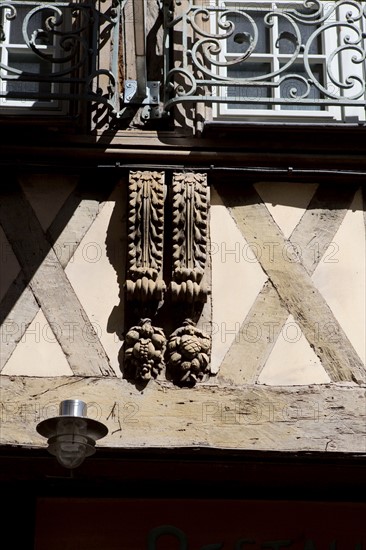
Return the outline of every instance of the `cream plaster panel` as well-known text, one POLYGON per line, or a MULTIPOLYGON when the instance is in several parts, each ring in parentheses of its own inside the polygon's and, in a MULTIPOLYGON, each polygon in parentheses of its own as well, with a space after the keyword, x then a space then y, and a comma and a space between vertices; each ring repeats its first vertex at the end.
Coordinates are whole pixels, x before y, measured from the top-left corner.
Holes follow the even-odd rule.
POLYGON ((116 197, 123 196, 122 189, 118 186, 110 198, 104 205, 98 216, 81 242, 65 271, 81 303, 96 331, 117 376, 121 376, 118 359, 118 355, 121 347, 121 342, 116 332, 122 332, 121 322, 115 326, 112 320, 119 305, 120 288, 118 283, 116 270, 112 263, 121 267, 121 273, 123 268, 125 250, 122 245, 121 238, 123 227, 122 222, 116 231, 110 231, 111 218, 117 216, 120 221, 122 217, 116 197), (108 251, 106 244, 108 240, 108 251))
POLYGON ((275 221, 282 231, 285 237, 289 238, 292 232, 299 222, 315 192, 318 186, 317 184, 285 183, 280 183, 273 182, 269 183, 259 183, 254 186, 256 190, 262 199, 275 221))
MULTIPOLYGON (((365 290, 366 276, 366 253, 365 232, 361 189, 356 194, 351 206, 340 228, 326 251, 321 251, 324 255, 313 276, 314 283, 327 301, 335 316, 361 359, 365 363, 366 349, 366 337, 365 333, 366 319, 366 294, 365 290)), ((319 326, 322 337, 337 338, 331 327, 325 327, 319 326)))
POLYGON ((214 189, 212 189, 211 204, 211 243, 212 265, 212 297, 213 307, 212 340, 212 371, 217 371, 223 359, 239 331, 241 325, 267 278, 253 254, 248 244, 243 237, 230 214, 214 189))
POLYGON ((7 239, 3 230, 0 225, 0 255, 1 253, 0 262, 0 301, 2 300, 11 284, 14 280, 20 271, 20 267, 15 255, 10 244, 7 239))
POLYGON ((76 176, 65 176, 41 174, 42 175, 32 175, 24 176, 20 179, 23 191, 35 212, 42 227, 45 231, 50 226, 64 202, 76 186, 77 180, 76 176))
MULTIPOLYGON (((56 339, 55 335, 41 310, 40 310, 24 334, 7 363, 2 372, 4 375, 25 376, 43 376, 41 377, 72 375, 72 372, 64 355, 56 339)), ((70 327, 58 327, 54 330, 70 330, 70 327)))
POLYGON ((270 385, 300 385, 330 383, 330 378, 322 366, 320 361, 307 341, 295 319, 290 315, 281 331, 263 370, 258 378, 258 383, 270 385))

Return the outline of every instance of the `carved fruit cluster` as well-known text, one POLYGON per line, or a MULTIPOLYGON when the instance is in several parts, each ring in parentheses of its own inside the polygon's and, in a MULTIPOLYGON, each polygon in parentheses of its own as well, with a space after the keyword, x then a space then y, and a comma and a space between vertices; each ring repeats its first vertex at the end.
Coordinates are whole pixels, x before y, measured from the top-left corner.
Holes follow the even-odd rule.
POLYGON ((150 319, 146 318, 140 321, 139 325, 133 327, 127 332, 125 340, 125 373, 128 378, 147 382, 152 378, 156 378, 161 372, 164 366, 164 355, 167 347, 167 367, 171 378, 176 384, 193 386, 197 381, 202 380, 205 375, 209 373, 209 353, 211 342, 210 338, 194 325, 192 321, 187 319, 180 328, 173 332, 166 347, 166 338, 162 329, 152 326, 150 319))
POLYGON ((197 381, 202 380, 205 374, 209 372, 209 362, 210 338, 194 325, 192 321, 188 319, 183 323, 183 326, 177 329, 170 337, 167 350, 168 354, 168 369, 175 383, 187 385, 194 385, 197 381))
POLYGON ((146 318, 140 321, 139 325, 133 327, 127 332, 125 340, 125 368, 128 376, 139 380, 147 381, 154 377, 156 378, 163 368, 164 364, 164 355, 166 344, 166 339, 162 329, 152 326, 150 319, 146 318))

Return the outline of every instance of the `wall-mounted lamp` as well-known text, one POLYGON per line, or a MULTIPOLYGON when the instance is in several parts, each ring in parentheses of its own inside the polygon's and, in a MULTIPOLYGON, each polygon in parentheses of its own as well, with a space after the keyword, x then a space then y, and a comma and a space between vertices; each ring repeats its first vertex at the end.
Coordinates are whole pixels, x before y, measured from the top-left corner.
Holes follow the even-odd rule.
POLYGON ((76 399, 74 400, 65 400, 60 403, 59 416, 47 419, 39 423, 36 428, 39 434, 48 438, 48 451, 57 458, 58 462, 63 466, 70 469, 76 468, 83 462, 85 458, 95 453, 95 441, 106 436, 108 432, 107 426, 93 419, 87 418, 87 405, 83 401, 76 399))

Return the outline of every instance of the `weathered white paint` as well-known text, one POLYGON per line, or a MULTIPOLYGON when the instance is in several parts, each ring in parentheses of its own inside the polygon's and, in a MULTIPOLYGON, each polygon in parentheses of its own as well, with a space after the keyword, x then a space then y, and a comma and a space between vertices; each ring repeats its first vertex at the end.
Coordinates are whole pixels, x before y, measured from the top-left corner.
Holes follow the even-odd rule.
MULTIPOLYGON (((350 340, 359 356, 365 364, 366 357, 366 335, 365 331, 366 321, 366 253, 365 233, 361 189, 356 194, 351 206, 340 228, 326 250, 324 255, 313 276, 314 283, 327 301, 335 316, 350 340)), ((337 338, 331 326, 318 327, 331 340, 337 338)))
MULTIPOLYGON (((22 376, 41 376, 46 377, 55 376, 71 376, 72 372, 58 342, 55 337, 55 335, 41 310, 39 311, 23 335, 9 359, 3 371, 3 375, 22 376)), ((62 330, 59 326, 56 330, 62 330)), ((66 326, 63 330, 69 330, 66 326)))
MULTIPOLYGON (((88 196, 85 191, 74 194, 66 204, 59 212, 48 229, 50 242, 55 242, 53 248, 58 260, 63 268, 68 264, 83 237, 101 209, 100 198, 88 196)), ((0 350, 0 371, 4 366, 39 310, 39 305, 36 301, 30 286, 24 288, 24 274, 19 271, 0 305, 0 310, 4 323, 0 328, 1 345, 0 350)), ((71 329, 71 337, 77 340, 74 330, 66 326, 58 328, 68 333, 71 329)), ((32 177, 32 190, 39 175, 32 177)), ((46 190, 43 198, 46 205, 48 196, 46 190)), ((4 260, 2 267, 7 270, 7 264, 4 260)), ((11 254, 15 257, 9 242, 11 254)), ((37 248, 37 242, 31 245, 37 248)), ((42 239, 38 243, 39 247, 42 239)))
MULTIPOLYGON (((124 261, 124 225, 123 186, 117 188, 92 224, 66 268, 66 273, 75 292, 95 327, 116 374, 121 377, 118 357, 121 345, 122 316, 124 261)), ((255 299, 267 278, 244 238, 217 193, 213 189, 211 214, 212 256, 213 343, 212 368, 217 371, 233 341, 245 337, 239 330, 255 299)), ((323 295, 329 303, 357 352, 364 360, 365 292, 365 241, 359 193, 334 240, 339 249, 336 263, 330 262, 334 249, 329 246, 314 276, 323 295), (343 284, 346 279, 353 284, 343 284)), ((277 385, 323 383, 329 380, 318 359, 302 335, 298 342, 289 342, 280 336, 259 379, 260 383, 277 385)), ((287 236, 297 224, 317 187, 316 185, 262 183, 256 186, 272 215, 287 236)), ((42 326, 47 334, 51 329, 36 317, 28 329, 4 373, 47 376, 48 354, 53 358, 55 346, 41 338, 39 342, 34 341, 35 327, 42 326), (24 356, 31 353, 39 359, 34 362, 35 371, 24 370, 24 356), (32 345, 38 348, 31 352, 32 345)), ((47 176, 22 181, 22 187, 45 229, 75 185, 75 180, 59 180, 60 189, 50 183, 47 176)), ((7 254, 2 256, 3 265, 2 274, 3 289, 7 289, 19 269, 19 265, 2 230, 0 234, 2 248, 7 254)), ((239 373, 232 372, 238 368, 228 361, 220 371, 220 381, 244 383, 239 373)), ((58 359, 54 370, 55 376, 71 372, 65 362, 58 359)), ((246 357, 242 356, 239 369, 246 369, 246 357)), ((63 253, 60 259, 65 266, 67 262, 63 253)), ((17 322, 22 320, 17 314, 17 322)), ((270 251, 263 249, 262 254, 270 251)))
POLYGON ((292 315, 290 315, 281 331, 263 370, 258 377, 258 383, 270 385, 304 385, 329 383, 330 379, 323 367, 320 361, 309 344, 292 315))
MULTIPOLYGON (((116 270, 119 266, 120 272, 124 272, 126 250, 122 240, 125 236, 125 225, 123 221, 123 205, 122 200, 124 193, 121 186, 117 186, 109 200, 105 204, 91 227, 82 240, 72 259, 68 264, 65 271, 79 299, 96 331, 117 376, 121 376, 119 365, 118 356, 121 346, 120 336, 122 331, 121 323, 117 334, 116 322, 111 320, 111 316, 118 306, 120 289, 116 270), (117 218, 114 227, 110 228, 112 216, 117 218)), ((123 319, 120 313, 120 324, 123 319)))
MULTIPOLYGON (((329 382, 330 378, 322 366, 320 361, 310 346, 292 315, 290 315, 281 331, 263 370, 258 379, 259 383, 271 385, 297 385, 320 384, 329 382)), ((258 183, 255 187, 275 221, 282 231, 285 237, 289 238, 305 212, 318 186, 314 184, 289 183, 258 183)), ((344 286, 345 280, 338 282, 344 286)), ((316 247, 315 242, 312 246, 316 247)))
POLYGON ((44 174, 30 175, 25 175, 19 180, 24 193, 35 212, 42 227, 45 231, 50 226, 66 199, 74 189, 78 180, 77 176, 68 176, 52 174, 53 175, 44 174))
POLYGON ((254 186, 257 192, 260 196, 268 209, 273 218, 282 231, 285 237, 289 238, 292 232, 299 222, 311 200, 318 186, 317 184, 286 183, 276 182, 264 182, 258 183, 254 186))
MULTIPOLYGON (((213 305, 212 334, 212 369, 216 372, 235 338, 240 338, 239 332, 242 321, 246 316, 250 309, 256 296, 267 279, 248 244, 240 232, 231 216, 214 189, 212 189, 211 204, 211 230, 212 274, 212 301, 213 305)), ((226 373, 221 372, 220 376, 225 377, 226 373)))

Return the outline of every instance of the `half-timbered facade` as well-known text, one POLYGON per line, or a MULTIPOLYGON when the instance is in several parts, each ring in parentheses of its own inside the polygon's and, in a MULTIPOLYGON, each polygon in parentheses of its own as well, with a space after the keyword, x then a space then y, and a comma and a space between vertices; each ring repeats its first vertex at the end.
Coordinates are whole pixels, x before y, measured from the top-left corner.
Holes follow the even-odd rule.
MULTIPOLYGON (((318 500, 317 486, 352 501, 362 500, 357 488, 365 471, 366 439, 365 363, 366 279, 365 192, 366 163, 364 152, 366 3, 354 0, 274 2, 174 1, 39 2, 0 0, 0 145, 1 178, 0 245, 1 267, 0 314, 1 460, 6 472, 0 475, 8 495, 21 477, 35 484, 30 493, 39 497, 36 480, 63 471, 47 454, 45 441, 35 428, 40 421, 57 415, 60 401, 79 398, 88 404, 88 415, 108 426, 108 435, 97 444, 97 452, 74 474, 88 483, 95 477, 110 485, 130 479, 118 466, 127 465, 134 481, 147 484, 150 498, 157 480, 164 495, 164 482, 178 483, 181 478, 193 489, 195 479, 204 497, 210 483, 217 483, 218 497, 237 498, 234 485, 254 497, 279 498, 273 476, 277 475, 285 497, 293 492, 318 500), (171 469, 179 463, 183 478, 171 469)), ((331 540, 304 538, 283 545, 311 550, 322 544, 338 550, 345 534, 339 529, 331 540)), ((278 549, 266 528, 251 544, 278 549)), ((357 531, 347 547, 363 550, 366 540, 357 531)), ((41 530, 36 537, 38 550, 49 545, 49 534, 41 530)), ((182 549, 189 542, 174 530, 182 549)), ((353 517, 360 518, 362 504, 356 504, 353 517)), ((148 549, 157 547, 153 535, 148 549)), ((128 496, 135 497, 130 481, 128 496)))

